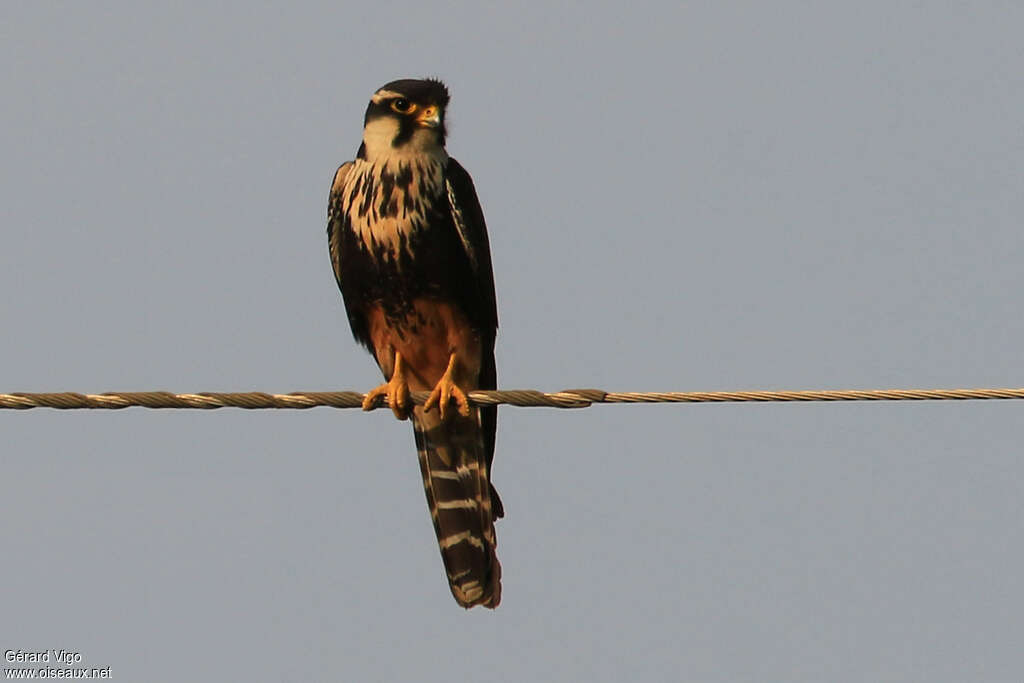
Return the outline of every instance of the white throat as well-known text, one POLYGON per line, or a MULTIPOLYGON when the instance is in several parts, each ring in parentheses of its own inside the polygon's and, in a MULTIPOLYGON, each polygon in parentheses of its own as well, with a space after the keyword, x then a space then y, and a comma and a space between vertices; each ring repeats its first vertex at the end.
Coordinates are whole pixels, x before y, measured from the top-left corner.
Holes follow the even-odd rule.
POLYGON ((429 129, 417 129, 409 140, 397 147, 391 145, 399 130, 398 123, 389 117, 369 123, 364 130, 365 158, 356 159, 341 188, 343 212, 347 215, 350 227, 374 258, 382 256, 380 246, 384 247, 383 257, 400 264, 402 245, 408 250, 413 234, 426 226, 428 217, 438 201, 447 201, 445 190, 445 171, 449 159, 443 147, 437 144, 436 131, 429 129))
POLYGON ((446 159, 447 155, 443 147, 437 144, 436 131, 428 128, 417 128, 410 138, 396 148, 391 144, 400 133, 399 122, 390 117, 382 117, 369 122, 364 128, 363 142, 367 161, 374 162, 389 159, 405 159, 426 156, 438 159, 446 159))

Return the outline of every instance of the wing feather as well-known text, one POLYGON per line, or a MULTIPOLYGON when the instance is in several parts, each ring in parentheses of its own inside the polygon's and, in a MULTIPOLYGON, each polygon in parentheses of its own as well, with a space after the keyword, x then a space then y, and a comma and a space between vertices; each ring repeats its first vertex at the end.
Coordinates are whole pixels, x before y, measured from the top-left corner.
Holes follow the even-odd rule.
POLYGON ((341 247, 343 223, 342 216, 342 191, 345 180, 354 163, 350 161, 341 165, 335 174, 329 196, 327 219, 327 230, 331 262, 336 279, 340 288, 342 280, 340 264, 341 258, 341 247))
MULTIPOLYGON (((453 221, 473 271, 484 324, 482 344, 482 362, 478 386, 482 389, 497 389, 497 384, 494 345, 498 320, 494 278, 488 236, 484 216, 471 178, 464 168, 453 158, 449 158, 446 174, 446 188, 453 221)), ((497 407, 480 408, 481 427, 483 432, 489 477, 495 446, 497 407)), ((493 517, 497 519, 504 515, 503 506, 492 484, 490 490, 493 517)))
POLYGON ((471 178, 462 166, 453 158, 449 158, 446 174, 446 187, 453 220, 475 275, 481 301, 485 308, 486 323, 494 328, 498 326, 495 288, 488 236, 484 216, 471 178))
POLYGON ((327 226, 330 258, 337 284, 341 293, 352 332, 356 340, 372 352, 372 348, 364 312, 360 309, 362 286, 359 281, 360 268, 353 269, 353 259, 358 260, 358 254, 353 251, 352 235, 344 212, 343 199, 347 177, 354 167, 354 162, 349 161, 341 165, 336 172, 329 195, 327 226))

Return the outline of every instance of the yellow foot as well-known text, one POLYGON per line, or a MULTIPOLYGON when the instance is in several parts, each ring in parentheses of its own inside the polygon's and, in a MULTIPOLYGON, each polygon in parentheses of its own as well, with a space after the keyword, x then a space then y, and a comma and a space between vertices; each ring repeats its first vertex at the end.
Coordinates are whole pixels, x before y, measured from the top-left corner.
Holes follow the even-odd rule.
POLYGON ((378 398, 383 395, 387 397, 389 406, 397 419, 404 420, 408 418, 411 407, 410 393, 404 370, 404 363, 400 354, 396 352, 393 374, 389 381, 371 390, 364 398, 362 405, 364 411, 372 410, 376 405, 378 398))
POLYGON ((453 376, 456 363, 456 354, 452 353, 447 369, 431 393, 424 405, 424 410, 429 412, 435 405, 439 408, 441 419, 446 419, 450 402, 454 398, 457 404, 459 413, 464 416, 470 416, 470 405, 466 394, 455 382, 453 376))

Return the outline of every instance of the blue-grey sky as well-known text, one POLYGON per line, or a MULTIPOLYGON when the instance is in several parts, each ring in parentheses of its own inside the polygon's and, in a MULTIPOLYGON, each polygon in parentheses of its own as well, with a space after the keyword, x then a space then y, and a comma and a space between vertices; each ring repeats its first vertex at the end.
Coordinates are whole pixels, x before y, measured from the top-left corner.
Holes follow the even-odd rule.
MULTIPOLYGON (((660 390, 1023 386, 1024 192, 1024 7, 1019 2, 781 2, 637 4, 334 3, 141 6, 135 3, 7 3, 0 13, 0 391, 367 389, 380 381, 373 360, 353 343, 328 261, 323 218, 333 169, 354 155, 369 94, 394 77, 438 75, 451 87, 449 151, 473 174, 489 224, 499 303, 498 379, 506 388, 660 390)), ((494 476, 508 513, 498 526, 504 602, 496 612, 458 609, 449 594, 422 492, 411 431, 385 411, 36 411, 0 414, 1 649, 73 649, 120 681, 240 680, 755 681, 1019 681, 1024 670, 1023 403, 872 404, 605 406, 579 411, 502 408, 494 476)))

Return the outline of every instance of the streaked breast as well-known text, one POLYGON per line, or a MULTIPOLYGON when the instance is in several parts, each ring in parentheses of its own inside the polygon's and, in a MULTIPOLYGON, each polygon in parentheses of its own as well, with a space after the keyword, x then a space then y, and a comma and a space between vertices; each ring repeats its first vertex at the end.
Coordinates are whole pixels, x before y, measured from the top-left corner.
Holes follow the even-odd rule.
POLYGON ((349 227, 375 258, 383 254, 397 262, 402 245, 408 245, 410 237, 424 226, 432 208, 443 197, 444 173, 447 157, 420 155, 397 155, 370 161, 358 159, 345 181, 342 199, 342 209, 349 227))

